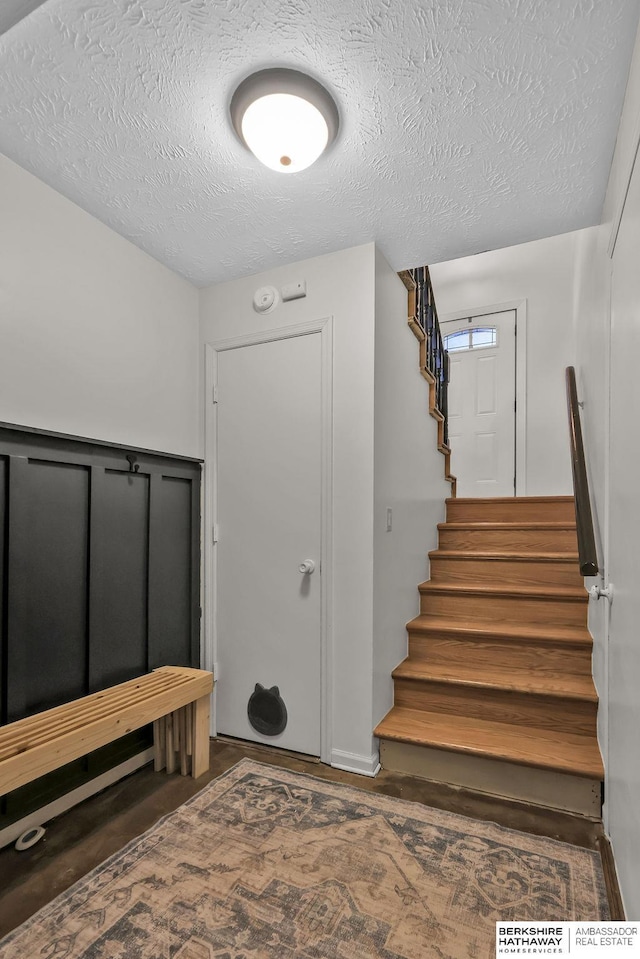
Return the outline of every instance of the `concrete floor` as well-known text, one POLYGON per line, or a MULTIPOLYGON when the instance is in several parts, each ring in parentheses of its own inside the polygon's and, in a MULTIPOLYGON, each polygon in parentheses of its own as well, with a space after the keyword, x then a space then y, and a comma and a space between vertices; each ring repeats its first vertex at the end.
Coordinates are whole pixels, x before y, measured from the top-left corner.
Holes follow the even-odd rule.
POLYGON ((197 792, 207 783, 245 757, 375 792, 448 810, 477 819, 492 821, 508 827, 593 849, 598 849, 603 835, 601 823, 512 801, 495 799, 454 787, 426 782, 409 776, 383 771, 373 779, 340 771, 310 760, 265 747, 251 747, 243 743, 212 741, 211 746, 211 769, 197 781, 175 774, 154 773, 152 766, 145 767, 49 823, 44 839, 27 851, 17 852, 12 845, 0 850, 0 937, 5 935, 82 876, 197 792))

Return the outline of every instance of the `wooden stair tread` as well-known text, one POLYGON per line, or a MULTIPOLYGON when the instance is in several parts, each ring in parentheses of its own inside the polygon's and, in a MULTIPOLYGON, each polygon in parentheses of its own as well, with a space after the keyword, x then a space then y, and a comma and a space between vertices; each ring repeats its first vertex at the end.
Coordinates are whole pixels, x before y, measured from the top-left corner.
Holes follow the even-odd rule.
POLYGON ((476 626, 453 622, 447 618, 421 614, 407 624, 407 630, 443 636, 457 634, 469 639, 508 639, 528 641, 535 643, 546 644, 592 646, 593 640, 587 628, 583 626, 550 624, 507 623, 503 621, 497 621, 489 627, 485 625, 476 626))
POLYGON ((588 595, 584 586, 527 586, 519 584, 496 585, 479 582, 475 583, 443 582, 428 580, 418 586, 420 593, 439 593, 491 596, 495 597, 504 596, 527 598, 537 598, 568 601, 587 601, 588 595))
POLYGON ((556 552, 490 551, 479 551, 444 549, 436 549, 428 553, 429 559, 454 559, 474 561, 476 560, 491 561, 538 562, 542 563, 551 562, 557 562, 577 565, 579 558, 578 553, 556 552))
POLYGON ((575 498, 571 495, 556 495, 552 496, 523 496, 489 497, 450 497, 445 500, 446 504, 477 504, 482 505, 488 503, 503 503, 509 505, 516 503, 523 503, 527 504, 538 503, 573 503, 575 498))
POLYGON ((603 767, 596 739, 592 737, 526 726, 511 725, 444 713, 433 713, 401 707, 394 707, 374 730, 374 735, 380 738, 451 751, 455 751, 547 770, 551 770, 599 780, 603 780, 603 767))
POLYGON ((576 530, 575 522, 552 521, 538 522, 486 522, 464 521, 455 521, 453 522, 444 522, 437 525, 438 531, 455 530, 508 530, 512 531, 519 530, 576 530))
POLYGON ((394 679, 404 679, 450 683, 478 688, 487 688, 535 694, 545 696, 597 702, 598 698, 591 676, 575 674, 560 674, 492 664, 488 665, 475 662, 470 655, 464 663, 451 663, 443 664, 407 658, 391 673, 394 679))

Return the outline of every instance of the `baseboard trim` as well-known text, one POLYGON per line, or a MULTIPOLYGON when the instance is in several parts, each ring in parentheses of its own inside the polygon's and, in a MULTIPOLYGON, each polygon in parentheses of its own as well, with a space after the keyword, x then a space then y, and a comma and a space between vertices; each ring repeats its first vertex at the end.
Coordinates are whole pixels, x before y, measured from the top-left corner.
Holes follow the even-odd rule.
POLYGON ((612 921, 626 921, 625 911, 617 874, 613 852, 610 842, 606 834, 598 838, 597 843, 601 858, 612 921))
POLYGON ((351 753, 344 751, 333 749, 331 753, 331 766, 341 770, 374 778, 380 770, 379 756, 377 752, 367 756, 351 753))
POLYGON ((25 817, 0 830, 0 848, 15 842, 23 832, 35 826, 40 826, 67 811, 74 806, 87 799, 145 765, 153 760, 153 748, 150 747, 88 782, 29 814, 25 817))

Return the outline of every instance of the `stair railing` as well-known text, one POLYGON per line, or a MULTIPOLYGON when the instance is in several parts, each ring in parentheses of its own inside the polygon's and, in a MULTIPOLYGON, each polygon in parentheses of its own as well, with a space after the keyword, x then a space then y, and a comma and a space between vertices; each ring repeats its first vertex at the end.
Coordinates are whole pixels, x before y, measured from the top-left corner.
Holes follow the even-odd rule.
POLYGON ((430 279, 428 266, 424 266, 406 271, 415 284, 415 321, 424 337, 425 350, 424 355, 424 366, 435 380, 436 402, 437 409, 443 417, 443 442, 448 447, 448 403, 449 357, 445 348, 440 328, 433 290, 430 279))
POLYGON ((571 455, 577 535, 580 570, 583 576, 593 576, 598 574, 598 564, 584 449, 574 366, 566 367, 566 379, 571 455))

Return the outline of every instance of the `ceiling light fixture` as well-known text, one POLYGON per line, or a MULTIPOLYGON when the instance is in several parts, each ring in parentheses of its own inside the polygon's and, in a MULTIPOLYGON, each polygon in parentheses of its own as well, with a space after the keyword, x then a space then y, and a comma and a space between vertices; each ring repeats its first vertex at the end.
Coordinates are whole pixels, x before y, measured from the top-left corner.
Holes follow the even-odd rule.
POLYGON ((309 167, 335 139, 338 131, 339 119, 336 104, 326 89, 310 77, 297 71, 281 68, 260 71, 246 78, 237 88, 231 100, 230 111, 233 126, 240 139, 262 163, 273 170, 285 173, 294 173, 309 167))

